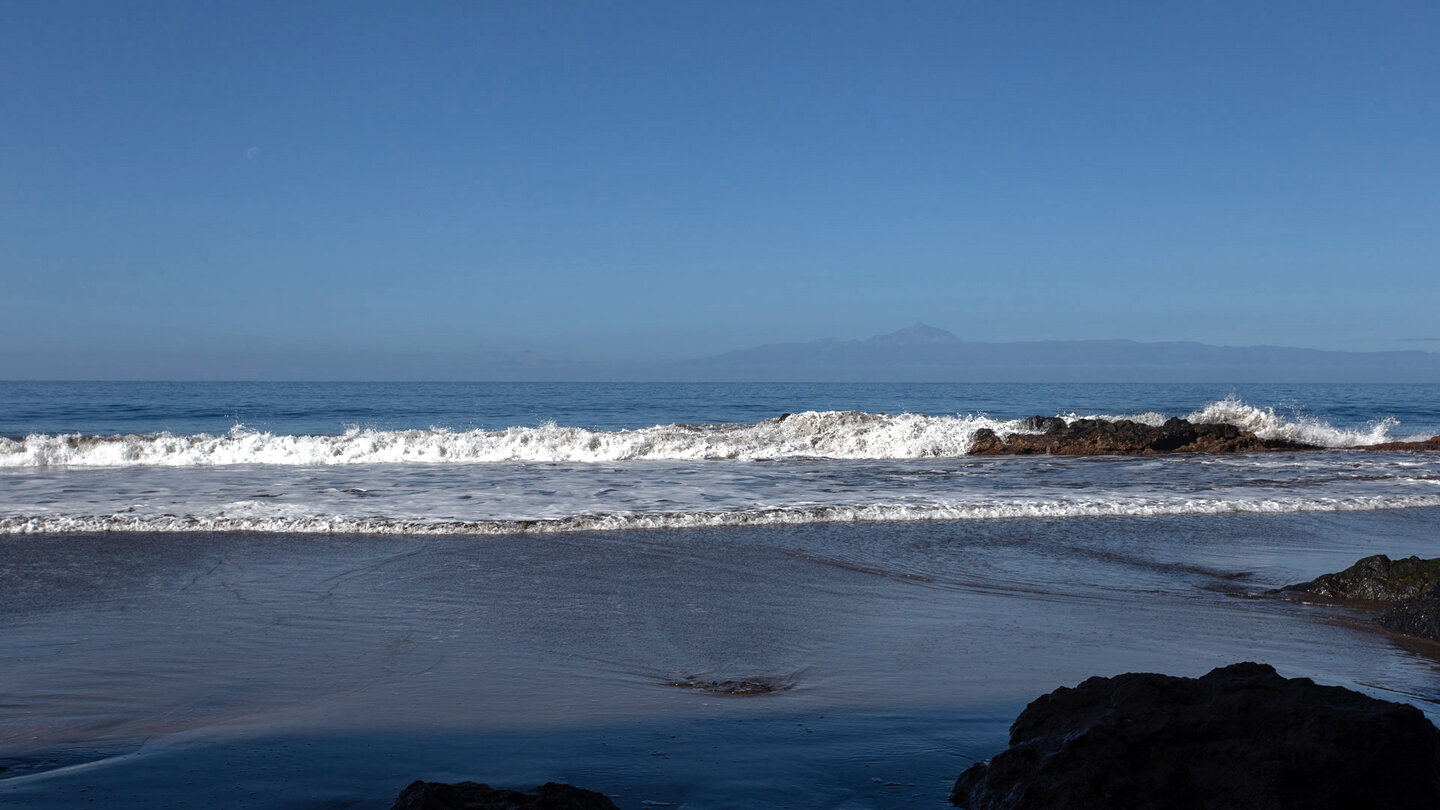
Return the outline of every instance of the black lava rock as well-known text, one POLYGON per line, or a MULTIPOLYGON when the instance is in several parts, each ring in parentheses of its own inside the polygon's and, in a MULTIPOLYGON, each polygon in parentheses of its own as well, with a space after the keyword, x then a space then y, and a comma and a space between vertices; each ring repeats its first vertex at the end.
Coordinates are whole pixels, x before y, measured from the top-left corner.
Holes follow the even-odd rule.
POLYGON ((1423 593, 1397 601, 1382 614, 1379 622, 1388 629, 1433 640, 1440 640, 1440 584, 1423 593))
POLYGON ((1011 727, 1010 747, 987 763, 973 765, 956 781, 950 801, 968 810, 1236 810, 1353 810, 1357 808, 1432 810, 1440 806, 1440 732, 1413 706, 1378 700, 1344 688, 1320 686, 1307 679, 1285 679, 1265 664, 1241 663, 1215 670, 1198 679, 1132 673, 1110 678, 1092 678, 1073 688, 1061 688, 1030 703, 1011 727))
POLYGON ((1325 574, 1309 582, 1290 585, 1271 593, 1301 592, 1334 598, 1392 602, 1418 596, 1440 583, 1440 559, 1422 559, 1414 556, 1393 561, 1385 555, 1374 555, 1362 559, 1348 568, 1336 573, 1325 574))

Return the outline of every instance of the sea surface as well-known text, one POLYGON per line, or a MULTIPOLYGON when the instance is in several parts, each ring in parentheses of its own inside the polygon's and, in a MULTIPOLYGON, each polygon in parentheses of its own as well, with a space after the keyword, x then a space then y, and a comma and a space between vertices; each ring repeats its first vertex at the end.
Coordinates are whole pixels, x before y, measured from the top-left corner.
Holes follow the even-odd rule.
POLYGON ((1383 632, 1369 607, 1306 604, 1266 596, 1268 590, 1342 568, 1369 554, 1440 556, 1440 453, 1351 451, 1348 446, 1440 434, 1440 385, 793 385, 4 383, 0 385, 0 806, 385 808, 411 779, 473 780, 522 789, 553 779, 605 791, 625 810, 790 807, 816 810, 947 806, 948 787, 964 768, 1003 749, 1011 720, 1034 697, 1092 676, 1144 670, 1191 676, 1244 659, 1440 714, 1438 645, 1383 632), (1017 432, 1029 415, 1224 422, 1329 448, 1320 451, 1221 456, 971 458, 965 454, 977 429, 1017 432), (765 683, 767 694, 726 695, 724 682, 765 683))
POLYGON ((1440 463, 1433 455, 1360 453, 1342 447, 1440 434, 1440 386, 1008 385, 11 383, 0 388, 0 532, 251 530, 501 534, 539 531, 1019 517, 1365 510, 1440 505, 1440 463), (1285 438, 1336 449, 1322 453, 1132 459, 968 458, 975 431, 1022 432, 1019 420, 1033 415, 1126 417, 1156 424, 1171 416, 1239 425, 1266 438, 1285 438))

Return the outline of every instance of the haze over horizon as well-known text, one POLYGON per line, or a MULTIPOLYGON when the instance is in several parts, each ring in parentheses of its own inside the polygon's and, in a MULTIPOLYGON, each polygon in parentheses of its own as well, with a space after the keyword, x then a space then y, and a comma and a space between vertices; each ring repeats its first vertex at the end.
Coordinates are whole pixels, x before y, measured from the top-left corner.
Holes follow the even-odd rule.
POLYGON ((161 356, 164 374, 130 377, 116 374, 112 355, 102 354, 91 361, 92 377, 33 376, 28 380, 327 381, 742 382, 1161 382, 1214 383, 1381 382, 1440 383, 1440 354, 1412 348, 1385 352, 1341 352, 1278 346, 1231 347, 1195 342, 1140 342, 1128 340, 1040 341, 998 342, 962 339, 946 330, 918 322, 898 330, 858 339, 821 338, 746 346, 706 356, 671 360, 579 360, 527 351, 418 354, 334 355, 307 366, 291 358, 254 353, 244 357, 220 357, 176 352, 161 356), (223 374, 210 366, 219 360, 223 374))
POLYGON ((0 186, 0 379, 388 379, 467 376, 518 357, 584 365, 681 362, 772 343, 862 339, 920 321, 971 341, 1134 340, 1360 351, 1440 350, 1434 312, 1440 297, 1440 161, 1437 157, 1440 6, 1425 3, 1125 4, 1100 10, 1071 4, 629 3, 606 5, 173 3, 13 2, 0 9, 0 166, 9 181, 0 186))

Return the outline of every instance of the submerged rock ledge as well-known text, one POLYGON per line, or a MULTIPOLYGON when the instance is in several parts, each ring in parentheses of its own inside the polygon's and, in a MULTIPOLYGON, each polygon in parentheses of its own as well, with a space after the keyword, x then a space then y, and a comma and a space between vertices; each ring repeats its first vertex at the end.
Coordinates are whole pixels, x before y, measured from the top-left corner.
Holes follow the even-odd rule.
POLYGON ((1217 669, 1198 679, 1135 673, 1087 680, 1074 688, 1061 688, 1032 702, 1011 725, 1009 748, 986 763, 977 763, 959 776, 951 796, 952 803, 969 810, 1087 810, 1112 807, 1133 810, 1347 810, 1364 807, 1404 810, 1440 807, 1440 731, 1414 706, 1379 700, 1344 688, 1318 685, 1305 678, 1285 679, 1264 663, 1241 663, 1217 669))
POLYGON ((617 806, 604 794, 564 784, 547 783, 529 792, 493 788, 488 785, 472 782, 448 783, 417 781, 405 788, 396 799, 390 810, 618 810, 617 806))
POLYGON ((794 681, 786 678, 760 676, 742 679, 704 679, 697 676, 688 676, 680 679, 661 681, 661 685, 718 695, 737 696, 744 697, 773 694, 790 690, 794 685, 794 681))

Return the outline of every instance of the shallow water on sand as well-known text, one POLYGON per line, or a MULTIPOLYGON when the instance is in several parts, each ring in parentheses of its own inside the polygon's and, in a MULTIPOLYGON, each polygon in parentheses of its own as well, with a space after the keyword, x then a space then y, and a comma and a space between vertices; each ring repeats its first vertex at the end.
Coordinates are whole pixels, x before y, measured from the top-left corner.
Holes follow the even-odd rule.
POLYGON ((1433 646, 1378 632, 1364 612, 1256 598, 1262 590, 1344 567, 1365 554, 1440 554, 1440 509, 1405 509, 1374 512, 841 524, 488 537, 327 536, 237 533, 6 536, 0 544, 0 804, 31 807, 108 806, 385 807, 412 778, 468 779, 524 788, 554 778, 614 794, 621 807, 939 807, 958 772, 1004 747, 1008 722, 1033 697, 1092 675, 1147 670, 1192 676, 1238 660, 1265 660, 1283 673, 1356 688, 1440 715, 1440 657, 1433 646), (775 691, 749 696, 714 694, 691 683, 762 681, 775 691))

